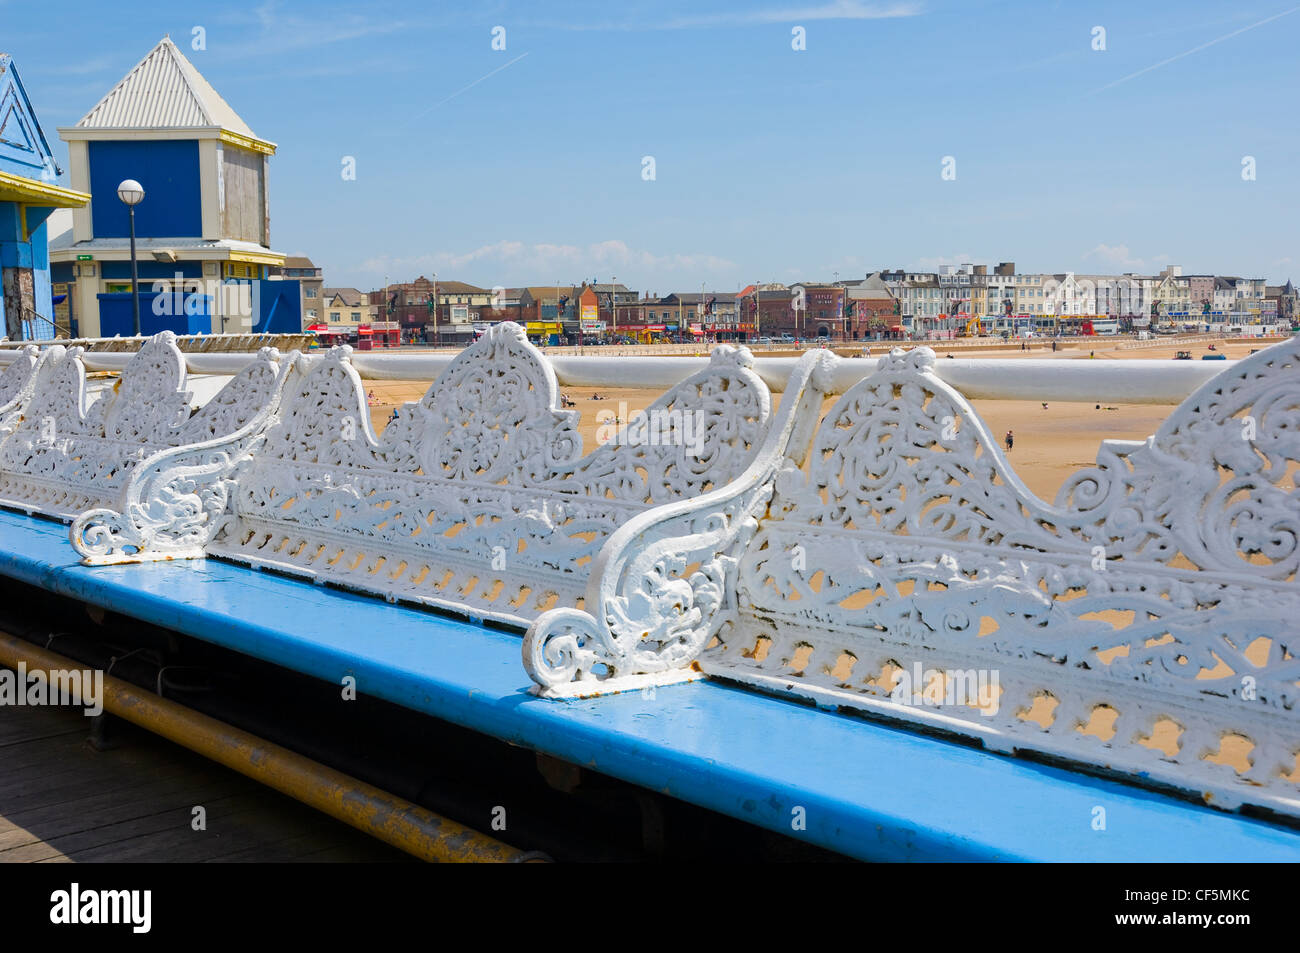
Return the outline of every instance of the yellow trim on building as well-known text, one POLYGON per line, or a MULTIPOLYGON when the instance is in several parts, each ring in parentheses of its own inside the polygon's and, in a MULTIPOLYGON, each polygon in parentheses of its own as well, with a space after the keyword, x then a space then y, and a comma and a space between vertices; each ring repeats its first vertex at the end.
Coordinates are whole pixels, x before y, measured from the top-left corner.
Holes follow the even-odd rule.
POLYGON ((220 140, 245 149, 268 155, 274 155, 277 147, 272 143, 239 134, 222 129, 219 134, 220 140))
POLYGON ((79 191, 0 171, 0 201, 17 202, 35 206, 66 208, 82 208, 90 201, 91 195, 79 191))
POLYGON ((277 265, 284 265, 285 255, 276 253, 236 252, 231 252, 227 260, 234 262, 243 262, 256 264, 277 265))

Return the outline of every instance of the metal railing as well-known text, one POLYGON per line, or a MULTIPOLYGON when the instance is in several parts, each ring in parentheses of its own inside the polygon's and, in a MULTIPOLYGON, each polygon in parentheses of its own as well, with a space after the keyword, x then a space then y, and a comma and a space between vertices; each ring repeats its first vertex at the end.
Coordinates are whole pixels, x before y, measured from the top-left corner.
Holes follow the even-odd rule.
MULTIPOLYGON (((27 306, 22 306, 20 322, 23 329, 24 343, 29 343, 57 338, 61 330, 55 321, 27 306), (50 334, 48 338, 37 335, 36 328, 41 326, 36 322, 43 322, 50 327, 50 334)), ((68 329, 62 329, 66 334, 68 329)))

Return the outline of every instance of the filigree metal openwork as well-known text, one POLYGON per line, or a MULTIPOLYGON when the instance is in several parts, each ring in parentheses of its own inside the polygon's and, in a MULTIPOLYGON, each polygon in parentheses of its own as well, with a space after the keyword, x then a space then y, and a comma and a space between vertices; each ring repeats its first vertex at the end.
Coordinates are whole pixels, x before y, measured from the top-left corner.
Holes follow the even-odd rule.
POLYGON ((0 373, 0 440, 8 435, 26 407, 33 391, 37 366, 40 360, 39 349, 33 345, 27 345, 17 352, 12 360, 0 373))
POLYGON ((206 549, 210 554, 377 594, 522 626, 547 608, 581 605, 587 578, 604 541, 629 519, 661 502, 689 498, 731 481, 749 465, 767 431, 771 400, 745 349, 716 348, 707 367, 661 396, 646 412, 666 421, 698 420, 693 442, 671 426, 650 441, 616 438, 583 457, 576 413, 562 409, 554 370, 517 324, 496 325, 455 359, 420 401, 405 405, 379 438, 371 429, 364 388, 346 347, 300 360, 288 382, 277 417, 236 485, 231 518, 206 549))
POLYGON ((718 502, 706 495, 656 522, 666 532, 640 532, 624 549, 592 578, 602 602, 595 614, 549 613, 533 624, 524 661, 544 695, 590 694, 669 677, 631 652, 638 637, 701 650, 671 654, 672 665, 766 690, 974 737, 999 752, 1032 751, 1194 792, 1220 807, 1251 803, 1300 814, 1300 715, 1297 711, 1300 526, 1300 341, 1290 340, 1242 360, 1191 395, 1148 441, 1105 441, 1095 465, 1068 480, 1054 505, 1040 500, 1022 484, 970 403, 933 373, 933 351, 893 352, 821 417, 819 404, 801 403, 814 425, 764 449, 750 471, 760 474, 746 531, 711 535, 694 529, 717 511, 718 502))

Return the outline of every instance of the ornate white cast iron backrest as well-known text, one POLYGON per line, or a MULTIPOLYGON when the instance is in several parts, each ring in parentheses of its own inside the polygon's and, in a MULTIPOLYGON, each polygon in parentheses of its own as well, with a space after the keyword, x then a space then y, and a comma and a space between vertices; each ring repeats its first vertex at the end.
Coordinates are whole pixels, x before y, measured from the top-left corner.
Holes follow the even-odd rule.
POLYGON ((42 432, 49 435, 52 421, 55 433, 64 435, 84 432, 86 415, 85 396, 85 371, 80 359, 83 349, 79 347, 67 348, 61 345, 55 345, 47 349, 35 371, 32 383, 32 396, 23 413, 23 420, 15 427, 16 434, 42 432))
POLYGON ((30 398, 35 378, 36 369, 40 359, 39 349, 32 344, 24 347, 15 354, 14 358, 0 373, 0 437, 7 434, 30 398))
POLYGON ((277 396, 284 361, 293 358, 283 358, 275 347, 262 347, 252 360, 233 377, 206 403, 185 420, 167 441, 178 446, 194 444, 237 433, 260 415, 277 396))
POLYGON ((1179 556, 1198 568, 1293 582, 1300 562, 1300 492, 1297 488, 1297 462, 1300 458, 1300 337, 1265 349, 1212 379, 1191 395, 1145 444, 1135 448, 1123 442, 1107 442, 1099 455, 1099 466, 1072 476, 1058 496, 1058 505, 1074 514, 1074 525, 1088 542, 1107 545, 1109 557, 1140 558, 1168 563, 1179 556))
POLYGON ((1250 801, 1300 813, 1300 714, 1295 707, 1300 669, 1295 643, 1300 607, 1295 575, 1300 523, 1300 492, 1294 488, 1300 451, 1300 341, 1291 340, 1250 357, 1200 389, 1147 442, 1106 442, 1094 467, 1069 480, 1053 507, 1024 488, 969 403, 932 373, 932 351, 895 352, 835 404, 814 434, 807 475, 791 466, 778 477, 770 514, 742 559, 739 596, 750 612, 701 660, 709 673, 876 710, 907 720, 959 724, 998 749, 1032 748, 1206 792, 1219 805, 1250 801), (920 701, 923 684, 901 698, 896 689, 915 662, 951 685, 947 672, 1000 672, 995 696, 946 704, 937 714, 920 701))
POLYGON ((554 370, 517 325, 508 322, 494 326, 453 361, 420 401, 403 406, 378 439, 370 425, 364 384, 351 365, 351 347, 338 347, 323 355, 302 359, 286 393, 280 416, 258 458, 421 475, 437 480, 529 487, 644 504, 682 498, 733 478, 749 464, 770 418, 770 392, 753 371, 750 353, 730 347, 716 348, 708 367, 656 400, 646 412, 646 420, 667 422, 665 430, 628 428, 584 457, 577 412, 561 410, 554 370))
POLYGON ((1053 520, 1002 459, 986 427, 962 397, 933 376, 934 353, 926 347, 906 352, 896 350, 882 360, 876 372, 847 391, 823 420, 814 438, 807 481, 792 481, 796 471, 786 471, 778 485, 778 508, 797 510, 797 517, 811 523, 917 536, 934 536, 988 544, 1060 546, 1059 538, 1043 527, 1053 520))
POLYGON ((770 392, 753 371, 750 351, 721 344, 712 350, 708 367, 666 393, 632 421, 626 421, 618 434, 572 466, 557 462, 547 476, 547 484, 592 496, 661 504, 698 495, 733 480, 749 465, 768 429, 771 413, 770 392))
POLYGON ((103 436, 109 439, 152 445, 172 444, 180 438, 180 427, 189 418, 191 394, 184 390, 186 378, 185 362, 173 332, 165 331, 148 339, 128 362, 114 388, 99 399, 87 415, 89 420, 102 419, 103 436))
POLYGON ((184 359, 170 331, 153 336, 132 356, 115 382, 87 409, 86 404, 86 375, 81 348, 52 347, 42 357, 34 373, 31 396, 11 434, 0 445, 0 498, 13 505, 61 516, 112 503, 128 479, 132 466, 156 451, 196 443, 231 434, 266 409, 275 396, 280 355, 272 349, 264 349, 203 408, 191 414, 184 359))
POLYGON ((562 410, 554 370, 516 324, 497 325, 453 361, 421 400, 404 406, 378 439, 371 429, 364 385, 352 365, 348 347, 299 361, 285 389, 278 419, 240 481, 234 498, 238 521, 218 538, 210 552, 328 579, 351 587, 520 623, 558 600, 580 602, 589 567, 604 540, 633 514, 675 493, 682 498, 731 479, 749 464, 767 427, 771 401, 766 388, 750 367, 748 352, 721 348, 706 368, 672 389, 650 408, 647 417, 663 425, 623 434, 584 457, 576 412, 562 410))
POLYGON ((453 361, 414 408, 408 420, 384 432, 389 455, 401 454, 408 446, 426 476, 450 480, 495 483, 536 483, 544 480, 557 464, 574 459, 581 453, 581 439, 577 432, 578 413, 558 409, 559 393, 553 368, 527 340, 522 328, 510 322, 492 327, 453 361))

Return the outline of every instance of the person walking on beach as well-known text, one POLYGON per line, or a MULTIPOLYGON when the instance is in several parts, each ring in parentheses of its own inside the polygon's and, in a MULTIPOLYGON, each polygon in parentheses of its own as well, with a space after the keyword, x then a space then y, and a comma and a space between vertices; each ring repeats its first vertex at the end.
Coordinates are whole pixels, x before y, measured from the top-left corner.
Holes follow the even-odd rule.
POLYGON ((1005 448, 1008 453, 1012 451, 1014 440, 1014 436, 1012 430, 1008 430, 1005 436, 1005 448))

